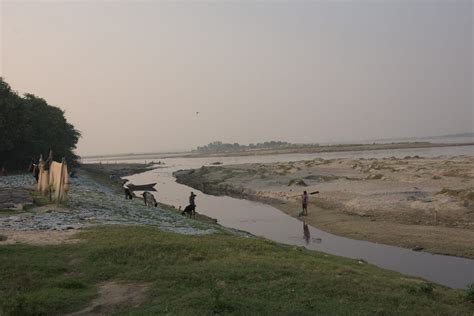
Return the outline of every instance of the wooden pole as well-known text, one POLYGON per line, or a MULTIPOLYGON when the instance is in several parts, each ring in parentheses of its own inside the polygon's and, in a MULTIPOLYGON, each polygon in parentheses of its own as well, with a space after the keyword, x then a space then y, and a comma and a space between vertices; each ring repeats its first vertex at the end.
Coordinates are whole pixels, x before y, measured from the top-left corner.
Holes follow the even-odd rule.
POLYGON ((63 186, 63 173, 65 161, 65 160, 64 156, 62 159, 60 171, 60 180, 58 194, 57 203, 58 207, 61 201, 62 196, 61 195, 61 190, 63 186))
MULTIPOLYGON (((40 173, 38 174, 44 176, 44 162, 42 154, 40 154, 40 157, 38 163, 38 168, 40 173), (43 171, 43 173, 40 172, 43 171)), ((43 192, 41 190, 42 186, 41 185, 41 181, 39 181, 43 179, 38 178, 38 184, 37 188, 41 195, 43 195, 43 192)))
POLYGON ((46 162, 48 165, 48 185, 49 201, 51 204, 52 200, 51 186, 49 182, 49 181, 51 173, 51 167, 53 159, 53 152, 50 148, 50 150, 47 162, 46 162))

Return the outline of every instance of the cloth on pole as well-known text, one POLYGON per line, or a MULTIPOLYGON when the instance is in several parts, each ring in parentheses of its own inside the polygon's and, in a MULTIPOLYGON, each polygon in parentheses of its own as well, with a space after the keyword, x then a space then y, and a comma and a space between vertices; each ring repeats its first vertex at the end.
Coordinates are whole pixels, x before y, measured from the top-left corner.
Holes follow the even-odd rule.
POLYGON ((60 197, 61 201, 67 197, 67 193, 69 189, 69 176, 66 163, 59 163, 52 161, 49 167, 49 170, 45 170, 45 163, 40 161, 39 168, 39 176, 38 181, 37 188, 40 193, 44 195, 51 193, 52 200, 57 201, 60 197))
POLYGON ((38 191, 43 195, 47 195, 49 191, 49 173, 44 167, 44 163, 40 163, 38 167, 39 169, 39 174, 37 186, 38 191))
POLYGON ((67 169, 67 165, 64 163, 53 162, 51 164, 49 172, 49 186, 53 200, 58 200, 58 198, 64 199, 65 198, 69 188, 69 178, 67 169))

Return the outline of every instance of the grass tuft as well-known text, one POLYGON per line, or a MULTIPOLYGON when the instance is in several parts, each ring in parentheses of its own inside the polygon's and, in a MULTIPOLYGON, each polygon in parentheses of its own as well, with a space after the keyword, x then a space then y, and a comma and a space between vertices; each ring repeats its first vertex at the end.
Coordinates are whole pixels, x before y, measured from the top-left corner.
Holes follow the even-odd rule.
POLYGON ((474 283, 473 283, 469 285, 468 288, 466 292, 466 296, 467 300, 471 302, 472 303, 474 303, 474 283))

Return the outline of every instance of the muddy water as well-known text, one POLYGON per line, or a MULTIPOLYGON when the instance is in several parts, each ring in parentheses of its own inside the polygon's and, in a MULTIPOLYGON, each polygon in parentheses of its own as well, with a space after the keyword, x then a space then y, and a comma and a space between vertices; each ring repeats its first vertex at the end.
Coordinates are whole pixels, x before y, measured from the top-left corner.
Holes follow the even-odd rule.
MULTIPOLYGON (((464 288, 469 284, 474 282, 474 260, 417 252, 407 249, 345 238, 327 233, 305 224, 301 221, 289 216, 277 209, 261 203, 227 197, 221 197, 208 195, 184 185, 178 184, 172 176, 172 172, 179 169, 197 168, 219 160, 224 164, 234 164, 252 162, 277 162, 294 161, 318 158, 362 158, 403 157, 407 155, 417 155, 427 157, 454 154, 441 148, 417 150, 400 150, 365 152, 353 152, 318 154, 298 154, 243 157, 208 158, 176 158, 160 159, 166 164, 164 168, 160 168, 129 177, 136 184, 158 182, 156 195, 160 202, 177 206, 186 206, 190 191, 197 193, 197 211, 214 218, 222 225, 242 230, 282 243, 299 246, 303 246, 307 248, 345 257, 364 260, 379 267, 400 272, 407 275, 421 277, 427 280, 455 288, 464 288)), ((473 147, 468 148, 464 147, 461 154, 474 155, 473 147)))

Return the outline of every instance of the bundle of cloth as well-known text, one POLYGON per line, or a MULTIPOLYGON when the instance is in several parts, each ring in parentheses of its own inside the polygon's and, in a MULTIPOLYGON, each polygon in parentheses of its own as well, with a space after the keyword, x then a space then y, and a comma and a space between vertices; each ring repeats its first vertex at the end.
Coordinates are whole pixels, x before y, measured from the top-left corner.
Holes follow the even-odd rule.
POLYGON ((69 177, 67 165, 64 161, 60 163, 54 161, 48 162, 41 161, 38 165, 39 171, 37 188, 39 192, 44 195, 50 194, 51 198, 56 201, 63 200, 67 197, 67 193, 69 189, 69 177))

